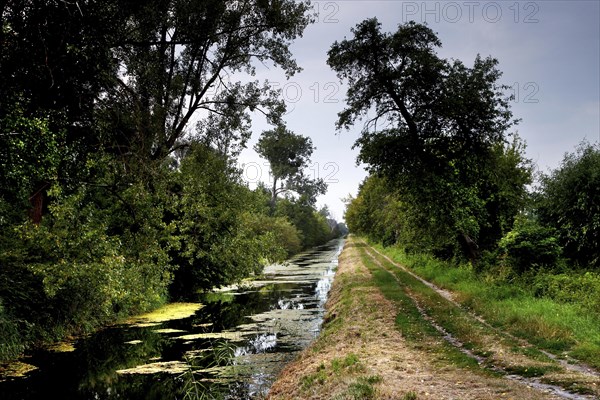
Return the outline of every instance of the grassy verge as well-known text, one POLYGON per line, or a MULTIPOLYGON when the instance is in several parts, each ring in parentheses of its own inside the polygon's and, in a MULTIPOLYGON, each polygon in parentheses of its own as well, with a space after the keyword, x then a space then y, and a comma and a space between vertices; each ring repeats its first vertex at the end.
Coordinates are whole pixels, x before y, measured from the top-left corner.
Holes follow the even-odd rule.
POLYGON ((477 362, 472 358, 461 352, 443 339, 441 333, 436 330, 431 323, 426 320, 407 293, 416 290, 431 295, 435 295, 435 293, 413 277, 407 274, 396 274, 397 279, 389 272, 381 267, 362 250, 361 261, 371 272, 375 285, 381 290, 382 294, 396 305, 398 309, 395 324, 402 334, 414 347, 437 355, 439 361, 450 362, 455 365, 473 370, 480 370, 477 362))
POLYGON ((542 382, 561 387, 571 392, 596 395, 600 393, 597 389, 598 380, 583 376, 576 377, 536 347, 526 344, 516 337, 504 333, 505 329, 497 329, 477 319, 463 308, 445 299, 436 291, 372 250, 362 249, 363 263, 368 266, 382 292, 391 300, 398 304, 401 314, 397 319, 404 320, 413 319, 399 326, 405 337, 410 337, 410 330, 417 328, 425 338, 417 338, 416 347, 424 343, 426 349, 435 354, 440 365, 448 363, 477 372, 495 375, 518 375, 524 378, 539 377, 542 382), (414 310, 410 311, 411 302, 414 310), (399 296, 403 300, 398 303, 399 296), (383 278, 377 279, 378 274, 383 278))
POLYGON ((425 255, 409 255, 397 248, 374 245, 377 249, 397 262, 406 266, 419 275, 441 287, 453 291, 461 304, 472 309, 492 324, 555 354, 565 353, 596 368, 600 368, 600 315, 582 304, 564 303, 548 298, 536 297, 534 290, 523 281, 508 282, 500 276, 478 275, 467 266, 457 267, 425 255))
POLYGON ((348 398, 355 399, 369 399, 374 398, 376 391, 375 385, 381 382, 381 377, 374 375, 364 375, 366 368, 357 355, 352 352, 344 357, 332 359, 328 365, 323 362, 317 367, 316 372, 304 375, 301 380, 301 389, 304 393, 308 393, 313 389, 315 385, 324 385, 331 380, 337 380, 347 376, 357 375, 355 379, 348 385, 346 389, 336 395, 334 399, 344 399, 348 398))

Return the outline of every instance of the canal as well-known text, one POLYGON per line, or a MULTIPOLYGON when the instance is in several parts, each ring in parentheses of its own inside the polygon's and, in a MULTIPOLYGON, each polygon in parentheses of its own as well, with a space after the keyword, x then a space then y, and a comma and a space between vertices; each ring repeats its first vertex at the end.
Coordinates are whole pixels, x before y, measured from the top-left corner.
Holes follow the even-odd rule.
POLYGON ((323 319, 324 307, 337 265, 337 260, 343 246, 343 239, 338 239, 298 255, 281 265, 266 266, 262 279, 235 287, 198 295, 196 302, 181 304, 176 303, 149 315, 133 318, 125 323, 109 327, 87 337, 47 349, 34 351, 21 360, 22 364, 32 369, 22 377, 2 377, 0 383, 0 400, 65 399, 128 399, 250 399, 263 397, 280 371, 318 335, 323 319))

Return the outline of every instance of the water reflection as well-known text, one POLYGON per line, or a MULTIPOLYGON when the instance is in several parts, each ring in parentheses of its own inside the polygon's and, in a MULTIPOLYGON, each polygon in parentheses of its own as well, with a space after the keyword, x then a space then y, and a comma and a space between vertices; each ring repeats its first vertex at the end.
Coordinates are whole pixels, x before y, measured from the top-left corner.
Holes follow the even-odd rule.
POLYGON ((247 399, 266 392, 277 374, 296 354, 313 340, 322 323, 323 311, 343 242, 337 239, 327 245, 302 254, 284 265, 273 265, 266 268, 264 280, 242 290, 205 294, 196 299, 205 306, 190 317, 144 326, 125 325, 108 328, 74 343, 75 350, 70 352, 35 351, 22 360, 39 368, 24 378, 0 382, 0 399, 46 399, 50 397, 69 399, 182 399, 190 388, 198 389, 214 397, 217 392, 229 399, 247 399))
POLYGON ((300 298, 296 298, 298 299, 286 301, 284 300, 279 300, 277 306, 278 304, 279 309, 285 310, 290 309, 304 310, 304 306, 303 304, 299 302, 300 298))

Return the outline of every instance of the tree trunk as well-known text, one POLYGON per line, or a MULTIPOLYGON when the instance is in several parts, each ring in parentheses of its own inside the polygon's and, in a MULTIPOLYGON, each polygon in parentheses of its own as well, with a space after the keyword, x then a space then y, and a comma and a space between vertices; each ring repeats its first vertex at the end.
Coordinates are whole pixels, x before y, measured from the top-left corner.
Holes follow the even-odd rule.
POLYGON ((277 193, 276 188, 277 180, 274 176, 273 180, 273 184, 271 192, 270 206, 270 210, 271 216, 273 216, 275 212, 275 207, 276 203, 277 193))
POLYGON ((459 241, 463 250, 464 254, 468 257, 472 264, 475 265, 478 259, 479 253, 479 247, 476 242, 472 239, 465 233, 461 232, 459 235, 459 241))
POLYGON ((48 187, 48 183, 44 183, 39 185, 37 189, 34 193, 29 199, 31 204, 31 208, 29 212, 29 216, 33 224, 39 225, 42 220, 46 188, 48 187))

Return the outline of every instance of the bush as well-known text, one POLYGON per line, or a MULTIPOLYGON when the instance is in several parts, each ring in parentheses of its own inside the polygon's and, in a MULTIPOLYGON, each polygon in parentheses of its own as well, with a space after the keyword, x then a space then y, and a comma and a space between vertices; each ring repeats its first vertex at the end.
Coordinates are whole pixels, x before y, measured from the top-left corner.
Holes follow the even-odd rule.
POLYGON ((272 236, 271 252, 271 259, 269 261, 279 262, 302 250, 302 245, 300 232, 291 224, 287 218, 283 217, 271 217, 267 215, 258 213, 246 213, 246 223, 256 237, 264 237, 268 234, 272 236))
POLYGON ((320 245, 325 243, 331 239, 332 231, 325 217, 320 213, 315 211, 311 205, 302 199, 297 200, 287 199, 281 199, 277 202, 275 216, 279 217, 283 217, 290 221, 293 226, 298 230, 302 243, 304 249, 320 245))
POLYGON ((89 331, 123 316, 153 308, 165 301, 171 272, 161 221, 162 211, 155 205, 156 197, 141 183, 132 183, 114 197, 105 185, 86 185, 69 194, 56 185, 48 191, 48 211, 39 225, 28 222, 6 224, 0 235, 3 245, 0 249, 0 297, 3 301, 3 308, 0 312, 0 337, 1 357, 13 356, 17 345, 29 345, 37 342, 61 339, 64 335, 89 331))
POLYGON ((584 273, 539 274, 535 277, 533 286, 535 294, 540 297, 547 297, 564 303, 581 304, 585 307, 593 311, 600 313, 600 274, 588 271, 584 273))
POLYGON ((517 273, 523 273, 532 270, 538 270, 541 268, 556 268, 561 254, 561 248, 558 243, 558 240, 553 229, 541 226, 533 221, 524 221, 520 220, 515 223, 515 227, 502 238, 499 244, 499 249, 501 256, 510 267, 517 273))

